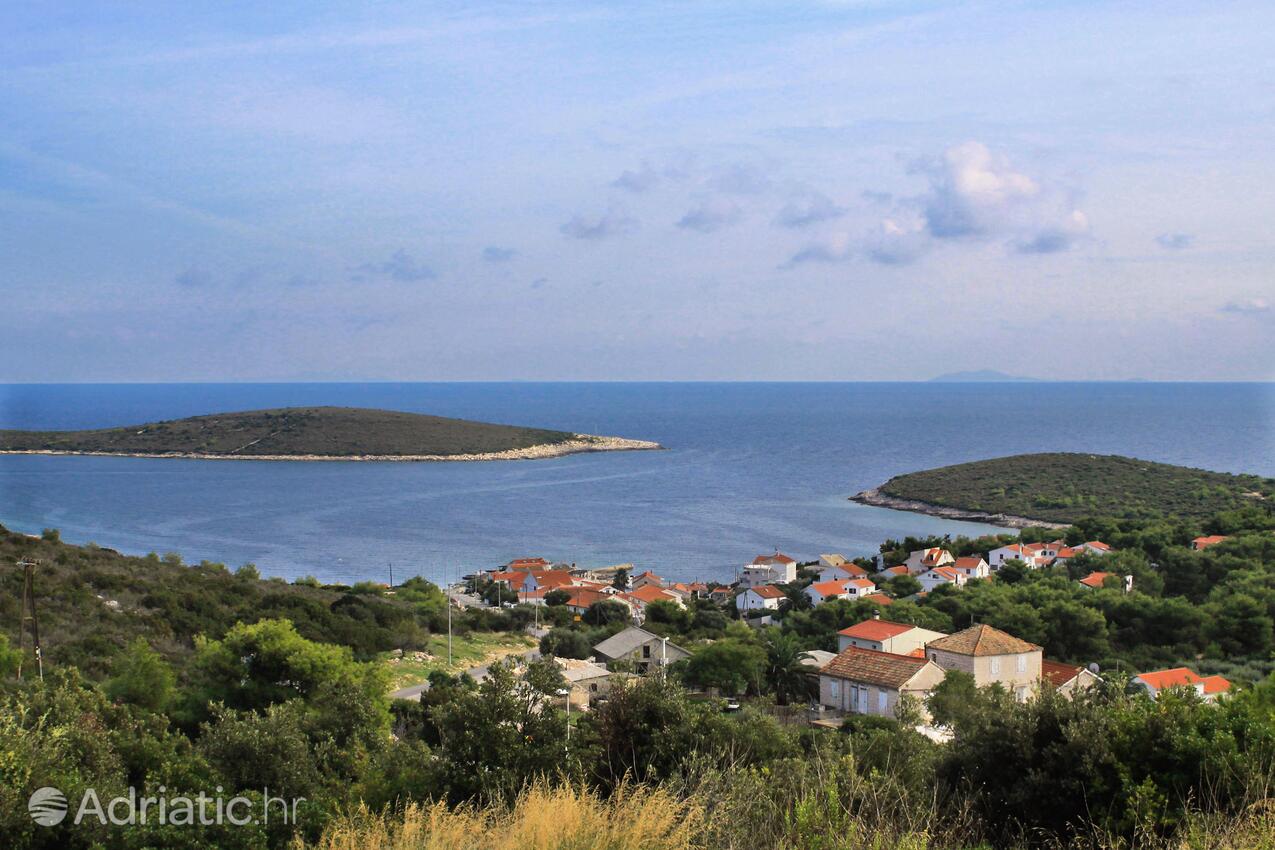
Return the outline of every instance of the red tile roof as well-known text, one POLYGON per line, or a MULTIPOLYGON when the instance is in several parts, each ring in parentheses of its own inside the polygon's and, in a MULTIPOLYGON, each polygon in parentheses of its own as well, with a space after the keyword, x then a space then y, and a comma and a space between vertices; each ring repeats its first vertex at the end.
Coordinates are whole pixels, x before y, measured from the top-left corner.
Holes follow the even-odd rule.
POLYGON ((889 573, 895 575, 907 575, 910 571, 906 565, 895 565, 897 566, 888 567, 881 571, 884 573, 889 573))
POLYGON ((879 685, 894 689, 902 687, 923 667, 928 663, 926 659, 853 647, 849 647, 821 668, 821 674, 853 681, 879 685))
POLYGON ((650 603, 656 601, 673 601, 674 597, 661 588, 653 585, 646 585, 635 590, 631 591, 628 595, 639 600, 644 603, 650 603))
POLYGON ((875 588, 875 583, 866 578, 853 578, 844 581, 847 586, 853 586, 862 589, 871 588, 875 588))
POLYGON ((879 641, 910 631, 917 627, 907 624, 902 624, 884 620, 869 619, 839 631, 839 635, 866 640, 879 641))
POLYGON ((751 562, 755 565, 763 565, 771 563, 782 563, 786 564, 795 563, 794 559, 781 553, 776 552, 772 555, 759 555, 751 562))
POLYGON ((1046 679, 1056 688, 1060 688, 1076 677, 1084 668, 1046 659, 1042 659, 1042 678, 1046 679))
POLYGON ((893 604, 894 599, 882 593, 873 593, 861 597, 862 599, 875 602, 881 605, 886 606, 893 604))
POLYGON ((1231 684, 1228 680, 1219 675, 1214 675, 1203 678, 1204 694, 1214 694, 1229 691, 1231 684))
POLYGON ((1198 550, 1203 549, 1221 542, 1227 539, 1224 535, 1210 535, 1195 538, 1192 542, 1194 548, 1198 550))
POLYGON ((957 558, 954 563, 949 566, 959 569, 976 569, 981 565, 985 563, 981 557, 975 556, 968 556, 957 558))
POLYGON ((566 604, 573 607, 586 608, 597 602, 613 600, 626 604, 618 598, 619 594, 609 594, 589 588, 579 587, 581 588, 563 588, 571 594, 566 604))
POLYGON ((946 579, 951 582, 956 582, 963 575, 953 568, 949 566, 933 567, 929 572, 936 576, 946 579))
POLYGON ((518 558, 513 560, 507 565, 509 569, 529 569, 539 567, 548 567, 551 563, 542 557, 536 557, 532 558, 518 558))
POLYGON ((1189 687, 1200 683, 1204 680, 1188 668, 1181 667, 1138 674, 1136 678, 1141 680, 1151 687, 1158 691, 1165 688, 1178 687, 1189 687))
POLYGON ((818 582, 811 585, 809 588, 822 597, 826 598, 832 596, 845 593, 847 584, 850 583, 846 580, 831 580, 824 582, 818 582))
POLYGON ((926 550, 921 563, 924 566, 930 566, 938 564, 945 556, 950 558, 951 554, 947 550, 939 548, 933 548, 926 550))
POLYGON ((1093 541, 1089 541, 1081 545, 1106 551, 1112 547, 1100 541, 1095 540, 1093 541))
POLYGON ((1080 584, 1093 588, 1102 588, 1105 579, 1114 574, 1107 572, 1099 571, 1095 571, 1090 573, 1083 578, 1079 580, 1080 584))
POLYGON ((778 588, 772 585, 760 585, 749 589, 757 595, 763 598, 783 598, 786 594, 778 588))
POLYGON ((1040 650, 1039 646, 1029 643, 985 624, 978 624, 956 633, 930 642, 926 647, 965 655, 986 656, 1025 653, 1040 650))

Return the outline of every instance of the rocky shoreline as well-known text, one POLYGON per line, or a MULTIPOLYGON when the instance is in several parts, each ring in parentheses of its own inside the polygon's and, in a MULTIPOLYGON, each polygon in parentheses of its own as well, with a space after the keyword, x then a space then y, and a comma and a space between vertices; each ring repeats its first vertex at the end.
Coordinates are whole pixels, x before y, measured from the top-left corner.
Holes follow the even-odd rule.
POLYGON ((1065 529, 1068 525, 1013 515, 991 513, 932 504, 922 501, 891 496, 881 492, 879 488, 873 488, 849 497, 851 501, 872 506, 919 513, 954 520, 987 523, 1009 528, 1042 527, 1056 529, 1065 529))
POLYGON ((0 450, 0 455, 77 455, 111 457, 171 458, 210 460, 299 461, 404 462, 459 462, 546 459, 587 452, 663 450, 663 446, 656 442, 624 438, 583 434, 574 434, 572 440, 493 452, 441 455, 266 455, 199 453, 195 452, 163 453, 41 450, 0 450))

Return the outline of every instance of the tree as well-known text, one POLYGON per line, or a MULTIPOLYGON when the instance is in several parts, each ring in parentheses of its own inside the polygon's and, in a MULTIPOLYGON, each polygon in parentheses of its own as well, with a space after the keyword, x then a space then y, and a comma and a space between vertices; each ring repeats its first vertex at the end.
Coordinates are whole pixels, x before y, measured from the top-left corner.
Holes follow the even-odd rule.
POLYGON ((588 658, 592 652, 592 643, 584 632, 566 628, 554 628, 541 638, 539 646, 540 651, 543 655, 563 658, 582 659, 588 658))
POLYGON ((1023 581, 1027 574, 1028 570, 1027 565, 1021 559, 1013 558, 1005 561, 995 575, 998 580, 1007 584, 1015 584, 1023 581))
POLYGON ((22 654, 19 650, 12 648, 7 634, 0 633, 0 678, 8 678, 16 674, 22 660, 22 654))
POLYGON ((911 596, 922 591, 923 587, 919 580, 914 576, 910 575, 896 575, 885 582, 883 588, 889 596, 898 599, 911 596))
POLYGON ((628 569, 618 569, 614 576, 612 583, 612 587, 622 591, 628 589, 629 579, 629 573, 628 569))
POLYGON ((715 687, 728 694, 739 694, 748 689, 759 691, 763 672, 766 664, 766 652, 754 643, 735 638, 724 638, 699 649, 689 659, 686 670, 687 679, 703 687, 715 687))
POLYGON ((138 637, 131 642, 115 666, 116 674, 107 684, 107 693, 113 699, 142 707, 154 711, 163 711, 171 699, 175 678, 172 670, 160 655, 152 650, 144 638, 138 637))
POLYGON ((563 606, 570 600, 571 594, 567 591, 559 588, 551 590, 544 595, 544 602, 546 606, 553 607, 563 606))
POLYGON ((582 621, 589 625, 598 626, 629 621, 631 617, 629 610, 621 603, 610 600, 603 600, 591 604, 582 615, 582 621))
POLYGON ((275 619, 248 625, 241 623, 231 628, 221 641, 198 638, 192 666, 196 713, 202 714, 207 704, 216 700, 238 710, 255 710, 293 699, 316 700, 323 690, 346 684, 352 685, 371 705, 384 725, 389 726, 384 672, 381 668, 354 661, 349 647, 317 643, 301 637, 289 621, 275 619))
POLYGON ((240 578, 252 580, 260 580, 261 576, 259 571, 255 564, 249 562, 242 565, 235 571, 235 575, 240 578))
POLYGON ((811 656, 801 646, 796 635, 783 633, 776 630, 769 630, 765 638, 766 660, 766 680, 776 695, 776 702, 780 705, 787 705, 792 697, 807 698, 814 693, 814 681, 805 662, 811 656))
POLYGON ((952 727, 958 724, 975 707, 979 695, 973 674, 957 670, 949 670, 942 681, 932 689, 926 701, 932 720, 936 725, 952 727))

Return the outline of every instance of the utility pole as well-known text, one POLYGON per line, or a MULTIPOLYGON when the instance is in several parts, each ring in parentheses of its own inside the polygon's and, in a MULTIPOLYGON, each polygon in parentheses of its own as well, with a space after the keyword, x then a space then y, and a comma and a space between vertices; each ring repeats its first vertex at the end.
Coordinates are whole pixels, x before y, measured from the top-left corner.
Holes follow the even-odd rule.
POLYGON ((22 672, 22 665, 25 660, 25 644, 28 620, 33 640, 33 649, 40 680, 43 681, 42 656, 34 591, 34 570, 39 562, 28 559, 23 559, 17 563, 24 571, 22 598, 22 606, 19 625, 19 650, 21 654, 16 676, 21 680, 22 672))
POLYGON ((392 561, 389 564, 389 587, 391 590, 394 588, 393 567, 392 561))

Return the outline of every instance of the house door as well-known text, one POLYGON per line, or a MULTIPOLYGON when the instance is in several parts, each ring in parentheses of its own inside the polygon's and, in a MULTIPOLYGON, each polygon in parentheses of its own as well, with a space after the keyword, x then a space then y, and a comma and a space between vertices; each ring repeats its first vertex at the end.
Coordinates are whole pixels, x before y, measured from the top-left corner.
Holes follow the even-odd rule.
POLYGON ((862 714, 868 714, 868 691, 867 687, 861 686, 857 690, 858 702, 857 711, 862 714))

